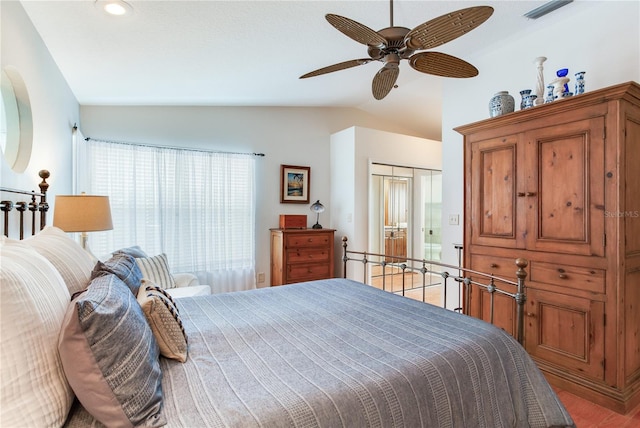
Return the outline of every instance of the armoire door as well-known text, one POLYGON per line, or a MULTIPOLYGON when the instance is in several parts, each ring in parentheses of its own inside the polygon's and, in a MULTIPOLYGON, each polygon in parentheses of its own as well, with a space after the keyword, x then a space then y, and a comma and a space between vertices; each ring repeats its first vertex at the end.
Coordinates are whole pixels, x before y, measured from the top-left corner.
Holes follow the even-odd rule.
POLYGON ((604 256, 605 239, 604 234, 605 214, 604 210, 605 154, 604 117, 595 118, 550 126, 525 133, 527 176, 526 185, 518 189, 529 210, 528 220, 527 249, 533 250, 585 255, 604 256))
POLYGON ((534 357, 582 376, 586 376, 604 382, 605 371, 604 350, 604 332, 605 328, 604 319, 604 302, 568 295, 528 288, 525 315, 525 347, 528 353, 534 357))
POLYGON ((471 228, 471 243, 475 245, 483 245, 516 248, 524 248, 524 230, 526 226, 524 211, 524 200, 517 197, 517 190, 523 165, 517 135, 480 141, 472 145, 471 160, 471 182, 467 184, 467 193, 471 198, 471 222, 467 223, 471 228))

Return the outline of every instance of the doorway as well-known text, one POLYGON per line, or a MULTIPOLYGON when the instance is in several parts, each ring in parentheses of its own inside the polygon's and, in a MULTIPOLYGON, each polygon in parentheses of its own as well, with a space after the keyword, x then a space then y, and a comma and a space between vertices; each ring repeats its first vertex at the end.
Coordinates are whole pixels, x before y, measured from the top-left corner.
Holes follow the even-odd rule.
MULTIPOLYGON (((385 262, 400 264, 407 262, 407 258, 436 261, 441 261, 442 171, 376 163, 372 163, 370 173, 369 244, 370 253, 385 254, 385 262)), ((370 273, 372 280, 383 273, 380 266, 374 266, 370 273)), ((386 268, 386 273, 394 274, 400 268, 392 265, 386 268)), ((395 290, 393 282, 389 285, 395 290)))

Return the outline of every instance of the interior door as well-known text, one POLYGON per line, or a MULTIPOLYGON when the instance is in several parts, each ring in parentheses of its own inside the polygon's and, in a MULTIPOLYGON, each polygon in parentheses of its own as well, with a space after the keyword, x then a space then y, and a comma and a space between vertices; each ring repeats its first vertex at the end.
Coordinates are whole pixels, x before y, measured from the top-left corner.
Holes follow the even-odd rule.
POLYGON ((371 168, 371 189, 369 238, 370 242, 369 248, 371 252, 382 253, 395 256, 387 258, 387 262, 402 262, 407 258, 425 259, 437 261, 441 260, 442 220, 442 171, 387 165, 372 163, 371 168))
POLYGON ((432 170, 414 169, 414 202, 413 223, 417 226, 413 228, 413 257, 421 259, 439 261, 441 260, 442 224, 442 171, 432 170))
POLYGON ((384 229, 385 255, 388 255, 387 261, 390 262, 400 263, 406 261, 409 251, 408 247, 409 237, 407 232, 412 224, 411 219, 411 195, 412 179, 410 171, 404 171, 397 167, 392 167, 393 176, 383 176, 384 202, 384 229), (399 173, 403 175, 395 175, 399 173))

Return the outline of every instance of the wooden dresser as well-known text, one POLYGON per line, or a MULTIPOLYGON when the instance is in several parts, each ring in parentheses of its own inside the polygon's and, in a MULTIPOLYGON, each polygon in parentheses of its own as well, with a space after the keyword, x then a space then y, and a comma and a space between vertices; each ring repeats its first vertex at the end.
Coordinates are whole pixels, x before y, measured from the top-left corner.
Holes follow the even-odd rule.
MULTIPOLYGON (((640 402, 640 85, 630 82, 456 128, 465 138, 465 193, 464 266, 479 271, 491 271, 500 276, 515 278, 514 257, 529 259, 525 313, 525 346, 552 384, 619 412, 626 412, 640 402)), ((515 329, 514 302, 508 298, 497 298, 496 317, 499 326, 512 333, 515 329)), ((489 308, 487 295, 471 287, 469 311, 476 317, 487 319, 489 308)))
POLYGON ((334 276, 334 229, 271 229, 271 285, 273 286, 313 280, 330 278, 334 276))

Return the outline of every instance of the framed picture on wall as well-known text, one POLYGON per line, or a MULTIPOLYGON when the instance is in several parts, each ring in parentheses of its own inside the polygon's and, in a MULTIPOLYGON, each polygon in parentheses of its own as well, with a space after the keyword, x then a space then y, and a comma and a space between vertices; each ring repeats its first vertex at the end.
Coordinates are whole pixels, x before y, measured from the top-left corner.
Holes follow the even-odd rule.
POLYGON ((280 200, 281 203, 309 203, 310 171, 310 167, 301 166, 281 165, 281 177, 280 181, 281 185, 280 200))

